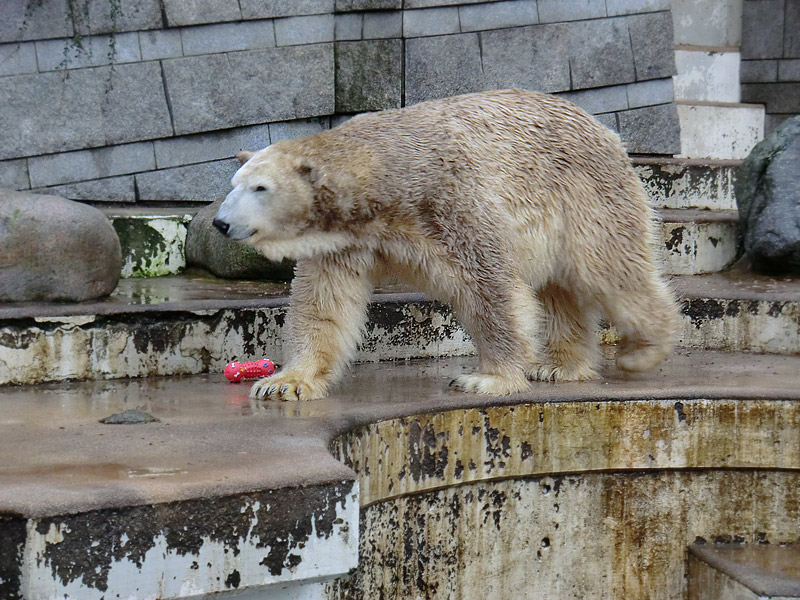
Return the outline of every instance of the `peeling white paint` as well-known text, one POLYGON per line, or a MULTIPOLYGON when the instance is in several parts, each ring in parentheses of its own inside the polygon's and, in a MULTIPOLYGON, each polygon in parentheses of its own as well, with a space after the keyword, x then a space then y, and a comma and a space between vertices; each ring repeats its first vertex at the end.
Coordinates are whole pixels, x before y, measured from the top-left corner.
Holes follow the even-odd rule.
POLYGON ((753 105, 727 106, 689 104, 678 104, 677 108, 681 129, 681 156, 693 158, 736 159, 744 159, 758 142, 764 138, 764 106, 757 107, 753 105))
POLYGON ((676 100, 704 101, 734 103, 740 102, 740 52, 721 52, 676 50, 675 55, 677 74, 674 78, 676 100))
POLYGON ((740 245, 738 239, 738 222, 687 222, 685 223, 663 223, 662 228, 665 242, 661 253, 665 272, 674 275, 691 275, 718 272, 731 265, 740 255, 740 245))
POLYGON ((734 192, 734 166, 720 166, 700 168, 690 168, 682 164, 662 164, 657 166, 659 173, 656 175, 656 167, 648 164, 635 165, 636 171, 642 181, 652 203, 655 207, 672 209, 691 208, 733 210, 737 208, 734 192))
MULTIPOLYGON (((223 542, 204 538, 199 553, 180 551, 170 547, 164 534, 160 534, 153 539, 153 545, 141 559, 141 566, 125 557, 110 563, 105 591, 85 585, 80 579, 65 583, 54 575, 46 553, 48 546, 62 542, 68 530, 52 525, 46 535, 37 532, 37 521, 29 520, 23 561, 22 588, 24 597, 39 600, 62 600, 66 598, 85 600, 102 600, 110 598, 121 598, 133 600, 163 600, 194 597, 233 590, 225 580, 234 569, 239 575, 238 591, 265 586, 277 586, 258 590, 258 598, 293 598, 307 600, 323 598, 323 582, 345 574, 357 564, 359 504, 358 499, 358 482, 354 486, 345 503, 336 504, 333 532, 329 537, 318 535, 313 517, 311 534, 307 539, 294 544, 290 553, 300 558, 297 566, 285 569, 278 575, 272 575, 262 561, 269 553, 270 547, 257 547, 261 539, 253 532, 260 515, 270 509, 257 501, 244 503, 241 510, 253 512, 250 530, 238 540, 236 556, 223 542), (296 584, 283 596, 277 593, 292 583, 296 584)), ((120 546, 128 545, 128 536, 123 532, 120 537, 120 546)))

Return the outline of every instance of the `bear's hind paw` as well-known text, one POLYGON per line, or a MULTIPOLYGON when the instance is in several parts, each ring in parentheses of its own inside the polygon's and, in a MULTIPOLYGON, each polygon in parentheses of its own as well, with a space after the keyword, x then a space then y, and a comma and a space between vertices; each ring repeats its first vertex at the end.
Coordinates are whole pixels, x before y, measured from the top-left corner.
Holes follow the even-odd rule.
POLYGON ((527 381, 521 378, 515 378, 508 376, 485 374, 469 374, 467 375, 462 375, 451 381, 449 387, 454 390, 469 393, 475 393, 498 396, 518 393, 529 389, 527 381))

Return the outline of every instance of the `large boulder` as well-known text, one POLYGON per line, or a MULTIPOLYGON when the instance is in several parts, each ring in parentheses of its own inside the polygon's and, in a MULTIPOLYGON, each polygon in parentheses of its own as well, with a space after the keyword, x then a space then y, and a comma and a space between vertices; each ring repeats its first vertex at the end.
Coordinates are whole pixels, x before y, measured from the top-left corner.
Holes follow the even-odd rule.
POLYGON ((772 274, 800 274, 800 116, 794 116, 756 146, 737 171, 735 190, 741 224, 744 236, 744 248, 755 271, 772 274))
POLYGON ((191 222, 188 229, 185 248, 187 264, 202 267, 218 277, 232 279, 255 279, 279 281, 286 281, 292 279, 294 263, 287 260, 277 263, 269 260, 252 247, 228 238, 221 233, 211 224, 223 200, 221 199, 199 210, 191 222))
POLYGON ((96 208, 59 197, 6 190, 0 190, 0 301, 83 301, 107 295, 114 290, 120 277, 122 261, 119 238, 106 216, 96 208))

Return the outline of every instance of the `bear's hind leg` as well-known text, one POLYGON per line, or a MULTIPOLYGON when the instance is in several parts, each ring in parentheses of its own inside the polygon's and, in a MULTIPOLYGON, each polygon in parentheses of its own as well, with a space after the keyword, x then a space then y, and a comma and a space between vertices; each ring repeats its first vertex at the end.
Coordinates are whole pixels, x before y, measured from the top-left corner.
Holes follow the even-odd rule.
POLYGON ((596 368, 599 362, 599 346, 596 333, 599 318, 597 309, 589 302, 581 302, 575 293, 555 284, 549 284, 537 293, 545 312, 543 323, 547 362, 532 365, 528 371, 528 377, 533 380, 546 381, 579 381, 595 379, 599 376, 596 368))
POLYGON ((606 292, 602 301, 603 307, 622 339, 617 351, 616 364, 622 371, 637 372, 649 371, 662 362, 672 352, 679 323, 678 310, 673 296, 665 284, 654 275, 650 275, 637 283, 628 281, 624 289, 610 289, 606 292))

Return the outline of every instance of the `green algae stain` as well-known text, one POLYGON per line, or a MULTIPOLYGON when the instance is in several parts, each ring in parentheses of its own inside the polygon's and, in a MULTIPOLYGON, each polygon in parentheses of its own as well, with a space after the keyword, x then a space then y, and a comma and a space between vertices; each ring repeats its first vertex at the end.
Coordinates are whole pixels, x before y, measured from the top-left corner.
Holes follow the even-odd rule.
POLYGON ((126 278, 140 278, 164 276, 178 273, 185 267, 184 246, 186 229, 184 224, 173 219, 128 219, 122 218, 113 220, 113 225, 120 239, 124 261, 122 276, 126 278))

